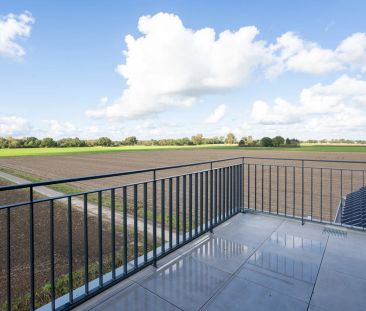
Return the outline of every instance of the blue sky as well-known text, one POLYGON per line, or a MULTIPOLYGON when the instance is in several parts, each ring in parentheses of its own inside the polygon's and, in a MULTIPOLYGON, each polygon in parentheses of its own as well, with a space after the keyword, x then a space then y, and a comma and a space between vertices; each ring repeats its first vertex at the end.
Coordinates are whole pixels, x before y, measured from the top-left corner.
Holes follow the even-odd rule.
POLYGON ((0 136, 78 136, 84 138, 93 138, 106 135, 118 140, 131 134, 142 138, 181 137, 201 133, 207 136, 223 135, 232 130, 237 136, 252 135, 256 137, 281 135, 302 138, 332 138, 341 137, 366 139, 366 21, 364 17, 366 6, 365 1, 256 1, 248 4, 243 1, 117 1, 107 3, 99 1, 13 1, 1 1, 0 9, 0 136), (127 45, 124 38, 130 34, 136 44, 127 45), (228 30, 232 33, 221 40, 219 34, 228 30), (121 64, 126 70, 117 70, 121 64))

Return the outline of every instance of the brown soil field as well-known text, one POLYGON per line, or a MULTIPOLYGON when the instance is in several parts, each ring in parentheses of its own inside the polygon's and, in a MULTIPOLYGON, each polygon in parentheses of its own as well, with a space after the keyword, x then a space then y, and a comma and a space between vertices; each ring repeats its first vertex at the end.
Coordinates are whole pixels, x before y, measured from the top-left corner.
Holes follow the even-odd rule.
MULTIPOLYGON (((241 167, 243 175, 244 207, 301 217, 303 209, 304 217, 328 222, 334 220, 341 197, 365 184, 366 164, 352 164, 321 162, 304 162, 304 169, 301 161, 291 160, 264 160, 247 158, 241 167)), ((0 166, 17 170, 45 179, 55 179, 111 173, 235 157, 257 157, 332 160, 366 161, 366 156, 362 153, 288 152, 228 150, 185 150, 175 151, 129 152, 64 156, 0 158, 0 166)), ((12 262, 14 298, 29 290, 29 243, 29 233, 28 206, 11 209, 12 262)), ((49 207, 47 203, 42 203, 35 207, 35 226, 36 250, 37 284, 41 285, 49 279, 49 207)), ((67 273, 67 221, 66 207, 61 205, 55 210, 57 274, 67 273)), ((86 190, 119 186, 152 179, 152 172, 115 178, 99 179, 75 183, 71 185, 86 190)), ((82 267, 83 251, 82 213, 75 211, 73 217, 75 243, 74 258, 75 269, 82 267)), ((91 261, 97 259, 97 219, 89 216, 90 254, 91 261)), ((157 172, 157 178, 191 173, 196 171, 210 169, 209 164, 186 168, 174 169, 157 172)), ((0 205, 16 201, 27 201, 27 193, 23 191, 9 191, 1 193, 0 205)), ((199 184, 202 176, 204 187, 195 192, 195 179, 193 178, 193 197, 199 196, 198 205, 204 209, 209 195, 205 188, 206 174, 199 175, 199 184), (201 190, 203 203, 201 205, 201 190)), ((6 264, 4 253, 5 247, 5 239, 0 239, 0 288, 6 288, 5 268, 6 264)), ((182 217, 188 218, 188 201, 185 202, 187 207, 186 214, 183 216, 183 178, 179 177, 179 224, 182 231, 182 217)), ((176 187, 177 179, 172 178, 172 213, 174 227, 177 215, 176 187)), ((104 225, 103 244, 105 254, 110 254, 110 223, 104 225)), ((161 182, 157 182, 157 198, 158 224, 161 225, 161 182)), ((6 211, 0 209, 0 235, 5 237, 6 219, 6 211)), ((169 182, 165 181, 165 207, 166 227, 169 223, 168 214, 169 195, 168 190, 169 182)), ((139 212, 143 201, 143 187, 139 184, 137 198, 139 212)), ((241 160, 214 164, 212 168, 218 168, 228 164, 242 164, 241 160)), ((152 183, 148 183, 148 209, 151 217, 151 187, 152 183)), ((198 211, 196 220, 205 222, 207 215, 198 211)), ((129 204, 133 204, 133 187, 128 187, 129 204)), ((121 203, 122 192, 120 188, 116 193, 116 200, 121 203)), ((107 190, 103 194, 103 202, 109 199, 107 190)), ((5 298, 6 291, 0 291, 0 301, 5 298)), ((214 198, 219 198, 219 190, 214 190, 214 198)), ((215 200, 213 206, 220 208, 221 204, 215 200)), ((193 220, 195 220, 195 212, 193 208, 193 220)))
MULTIPOLYGON (((305 159, 361 161, 366 161, 366 155, 362 153, 293 152, 254 150, 218 150, 182 150, 139 152, 129 152, 64 156, 0 158, 0 166, 16 169, 46 179, 54 179, 111 173, 204 161, 243 156, 250 157, 288 158, 305 159)), ((301 161, 245 159, 244 178, 244 186, 245 206, 267 210, 292 215, 301 215, 302 207, 302 176, 301 161)), ((345 164, 325 162, 304 162, 304 215, 327 221, 334 219, 341 196, 359 188, 364 184, 364 176, 365 164, 345 164)), ((152 179, 152 173, 145 173, 113 178, 96 179, 72 184, 79 188, 88 190, 123 185, 152 179)), ((156 178, 188 173, 200 170, 209 169, 210 165, 203 165, 185 168, 166 170, 157 172, 156 178)), ((214 168, 229 164, 240 164, 241 160, 214 164, 214 168)), ((173 194, 176 188, 174 183, 173 188, 173 194)), ((141 191, 138 195, 140 202, 141 191)), ((133 194, 129 192, 130 199, 133 194)))

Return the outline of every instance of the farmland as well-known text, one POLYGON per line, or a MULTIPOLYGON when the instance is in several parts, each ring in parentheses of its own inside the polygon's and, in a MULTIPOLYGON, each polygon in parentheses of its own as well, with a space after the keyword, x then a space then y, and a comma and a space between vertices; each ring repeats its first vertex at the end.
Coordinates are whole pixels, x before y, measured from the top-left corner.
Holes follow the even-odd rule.
MULTIPOLYGON (((253 150, 231 146, 212 147, 160 150, 147 151, 133 150, 121 152, 70 153, 66 155, 0 157, 0 169, 14 175, 33 181, 103 174, 219 159, 245 156, 244 177, 244 205, 256 209, 294 216, 300 216, 302 211, 302 179, 304 183, 303 199, 304 216, 328 222, 334 220, 341 196, 365 184, 365 164, 346 164, 323 162, 305 162, 303 172, 300 159, 338 160, 361 161, 366 160, 363 152, 325 152, 324 148, 334 148, 330 146, 316 146, 316 151, 311 151, 305 147, 288 150, 253 150), (278 160, 270 158, 291 158, 294 160, 278 160), (271 159, 255 159, 251 157, 267 157, 271 159)), ((28 252, 28 237, 29 219, 19 215, 27 215, 27 206, 12 208, 11 217, 12 228, 11 234, 20 238, 12 242, 12 259, 14 295, 19 297, 28 290, 28 282, 21 282, 19 271, 29 279, 28 252)), ((38 267, 45 267, 36 272, 36 284, 39 288, 49 281, 49 231, 43 229, 49 227, 49 206, 44 202, 37 205, 35 211, 36 262, 38 267)), ((118 186, 152 179, 152 173, 148 172, 121 177, 106 178, 59 185, 56 190, 68 193, 118 186)), ((67 270, 66 241, 67 213, 64 203, 56 201, 55 227, 56 237, 55 259, 57 263, 56 274, 61 277, 67 270)), ((82 267, 83 231, 82 233, 83 215, 75 209, 73 213, 75 260, 73 264, 76 270, 82 267)), ((97 218, 89 215, 90 238, 90 262, 95 261, 97 256, 97 218)), ((179 168, 157 172, 157 178, 190 173, 201 170, 206 170, 211 167, 205 164, 186 168, 179 168)), ((27 201, 27 192, 20 190, 11 192, 7 191, 1 198, 0 204, 8 204, 15 201, 27 201)), ((103 242, 105 255, 110 254, 110 224, 103 220, 103 242)), ((0 229, 6 230, 6 210, 2 210, 0 216, 0 229)), ((139 184, 137 197, 139 210, 143 198, 143 187, 139 184)), ((108 208, 110 200, 109 194, 106 190, 103 194, 103 206, 108 208)), ((161 197, 157 197, 158 224, 161 224, 160 214, 162 206, 161 197)), ((128 187, 129 206, 133 201, 133 187, 128 187)), ((6 268, 5 256, 1 254, 1 272, 6 268)), ((173 197, 176 201, 176 181, 173 177, 173 197)), ((151 222, 151 200, 148 204, 148 221, 151 222)), ((225 164, 242 164, 242 160, 231 160, 225 164)), ((116 198, 122 198, 121 188, 116 191, 116 198)), ((215 163, 212 168, 220 168, 225 163, 215 163)), ((151 198, 151 181, 148 185, 149 201, 151 198)), ((1 240, 1 249, 6 250, 5 240, 1 240)), ((117 199, 116 208, 121 209, 121 200, 117 199)), ((199 192, 203 191, 202 200, 209 194, 200 188, 199 192)), ((182 195, 179 195, 179 206, 183 206, 182 195)), ((157 187, 157 193, 161 193, 161 183, 157 187)), ((173 201, 173 215, 177 212, 173 201)), ((187 216, 180 211, 180 219, 187 216)), ((338 146, 342 150, 351 146, 338 146)), ((5 278, 1 278, 0 283, 5 284, 5 278)), ((164 200, 168 202, 168 192, 164 200)), ((172 221, 176 226, 176 217, 172 221)), ((117 234, 121 236, 120 227, 117 234)), ((198 178, 209 178, 202 175, 198 178)), ((2 181, 0 185, 7 183, 2 181)), ((5 231, 0 234, 5 235, 5 231)))
POLYGON ((87 154, 114 153, 129 152, 144 151, 142 152, 161 151, 173 151, 196 150, 206 149, 213 150, 232 150, 274 152, 348 152, 366 152, 366 145, 329 145, 325 144, 315 145, 304 144, 297 148, 285 148, 244 147, 240 148, 236 145, 210 144, 211 145, 177 146, 146 146, 142 145, 109 147, 76 147, 54 148, 29 148, 7 149, 0 149, 0 157, 36 156, 47 156, 87 154))

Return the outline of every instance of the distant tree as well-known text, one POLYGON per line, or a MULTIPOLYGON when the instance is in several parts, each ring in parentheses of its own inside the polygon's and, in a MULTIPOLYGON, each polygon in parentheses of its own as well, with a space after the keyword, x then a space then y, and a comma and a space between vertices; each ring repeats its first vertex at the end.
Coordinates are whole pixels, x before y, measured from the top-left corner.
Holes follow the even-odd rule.
POLYGON ((44 138, 43 138, 41 142, 41 146, 44 147, 48 148, 51 147, 56 147, 57 145, 56 141, 52 138, 48 137, 44 138))
POLYGON ((203 144, 204 140, 203 134, 196 134, 196 135, 191 137, 191 140, 194 145, 199 145, 203 144))
POLYGON ((285 139, 281 136, 277 136, 272 139, 272 143, 274 147, 278 147, 284 144, 285 143, 285 139))
POLYGON ((263 137, 261 140, 261 145, 264 147, 271 147, 273 146, 272 139, 269 137, 263 137))
POLYGON ((233 144, 237 143, 237 141, 235 135, 232 133, 228 133, 225 139, 225 144, 233 144))
POLYGON ((245 147, 246 145, 244 140, 242 139, 241 139, 238 144, 239 147, 245 147))
POLYGON ((112 144, 112 140, 110 138, 106 137, 101 137, 96 140, 96 145, 99 146, 111 146, 112 144))
POLYGON ((27 148, 33 148, 40 147, 41 143, 41 141, 35 137, 26 137, 24 140, 24 147, 27 148))
POLYGON ((126 137, 122 142, 123 145, 136 145, 138 142, 137 138, 134 136, 129 136, 131 137, 126 137))

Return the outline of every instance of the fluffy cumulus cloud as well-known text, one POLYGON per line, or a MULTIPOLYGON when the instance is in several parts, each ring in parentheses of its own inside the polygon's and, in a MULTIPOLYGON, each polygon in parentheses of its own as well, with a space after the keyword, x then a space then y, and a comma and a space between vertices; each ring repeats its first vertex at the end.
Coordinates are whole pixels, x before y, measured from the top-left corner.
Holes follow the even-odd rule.
POLYGON ((88 111, 86 115, 94 117, 136 117, 164 110, 173 106, 187 107, 197 102, 200 96, 210 93, 224 91, 243 84, 249 79, 254 69, 265 62, 267 58, 265 43, 256 39, 259 30, 254 26, 244 27, 236 31, 225 31, 217 35, 213 29, 209 28, 194 30, 185 27, 178 16, 171 14, 160 13, 153 16, 144 16, 139 19, 138 28, 142 35, 136 38, 128 34, 125 38, 127 49, 124 53, 127 61, 117 67, 117 72, 126 79, 127 87, 120 98, 113 104, 103 109, 88 111))
POLYGON ((0 56, 13 57, 11 58, 21 57, 25 55, 25 51, 23 47, 18 43, 18 38, 26 38, 30 36, 32 25, 35 20, 31 14, 31 13, 27 11, 19 15, 11 14, 1 17, 0 15, 0 56))
POLYGON ((222 119, 225 115, 227 107, 223 104, 222 104, 218 106, 206 120, 206 123, 217 123, 222 120, 222 119))
MULTIPOLYGON (((222 93, 241 86, 249 81, 263 77, 271 79, 288 71, 319 75, 341 71, 366 72, 366 33, 355 33, 344 39, 333 49, 321 47, 318 43, 305 40, 293 32, 287 32, 281 35, 272 43, 257 39, 259 31, 255 26, 246 26, 235 31, 227 30, 217 34, 213 28, 205 28, 194 30, 186 27, 177 15, 161 13, 151 16, 142 16, 137 23, 141 35, 137 37, 130 35, 125 36, 126 48, 124 52, 125 61, 117 67, 116 71, 126 80, 126 87, 120 97, 116 100, 86 112, 88 117, 127 118, 143 117, 175 107, 190 107, 201 100, 204 95, 215 93, 222 93)), ((292 110, 280 123, 296 119, 292 110)), ((279 98, 276 105, 280 109, 287 104, 279 98)), ((256 106, 266 109, 262 103, 257 103, 256 106)))
POLYGON ((32 127, 29 121, 21 117, 17 116, 4 116, 0 117, 0 137, 13 136, 15 137, 22 136, 26 133, 31 131, 32 127))
POLYGON ((299 102, 296 104, 289 103, 282 99, 276 99, 272 106, 263 101, 257 101, 253 103, 251 114, 251 120, 252 124, 263 125, 284 125, 288 126, 294 124, 301 126, 302 130, 310 133, 316 131, 320 133, 331 133, 331 131, 338 131, 338 133, 353 132, 358 131, 360 134, 366 130, 366 81, 349 77, 348 75, 343 75, 332 83, 325 85, 320 83, 308 88, 303 89, 299 96, 299 102))
POLYGON ((331 72, 343 70, 354 70, 366 72, 366 33, 356 33, 343 40, 334 50, 325 48, 314 42, 305 41, 297 35, 292 32, 288 32, 277 38, 276 43, 269 46, 271 52, 272 62, 267 68, 267 77, 272 78, 286 71, 300 72, 314 74, 325 74, 331 72))

